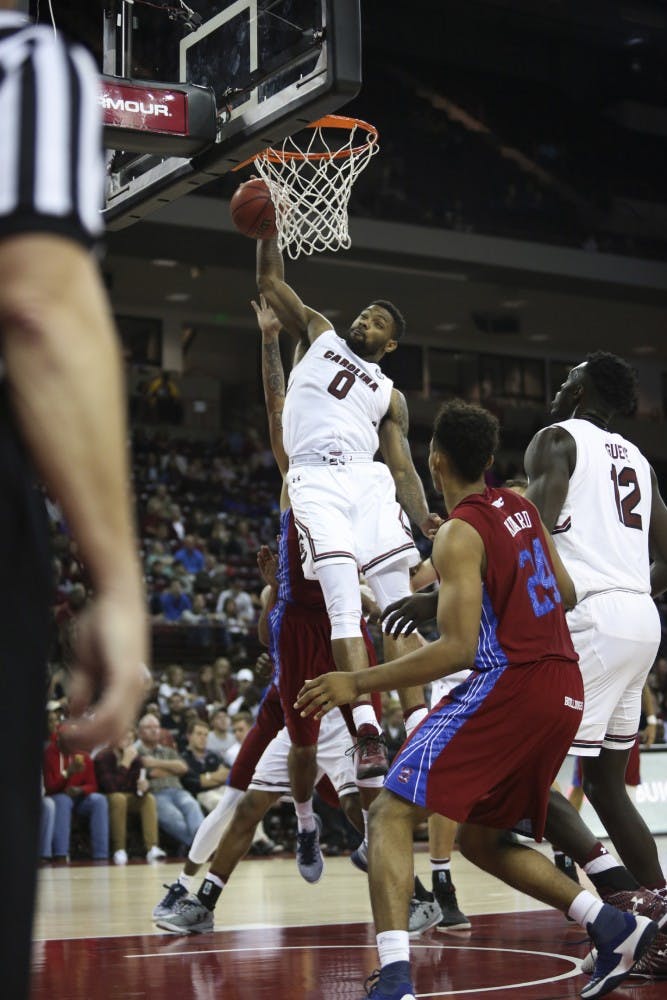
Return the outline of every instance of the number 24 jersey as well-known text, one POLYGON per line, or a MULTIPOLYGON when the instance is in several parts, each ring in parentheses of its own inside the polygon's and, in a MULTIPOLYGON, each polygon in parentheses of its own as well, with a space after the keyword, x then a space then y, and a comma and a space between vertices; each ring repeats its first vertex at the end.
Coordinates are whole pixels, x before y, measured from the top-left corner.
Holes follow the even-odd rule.
POLYGON ((458 504, 449 516, 466 521, 479 533, 485 546, 487 566, 483 582, 482 611, 479 640, 475 666, 477 670, 485 671, 554 659, 577 660, 565 617, 565 612, 549 555, 548 546, 537 510, 531 502, 511 490, 486 488, 483 494, 472 494, 458 504))

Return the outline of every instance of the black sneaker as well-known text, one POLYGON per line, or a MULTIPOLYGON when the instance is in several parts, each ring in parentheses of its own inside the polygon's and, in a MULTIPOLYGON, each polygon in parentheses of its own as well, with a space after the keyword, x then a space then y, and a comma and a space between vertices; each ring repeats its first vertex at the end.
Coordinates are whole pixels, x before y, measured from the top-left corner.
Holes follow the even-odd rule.
POLYGON ((434 895, 425 888, 421 882, 418 876, 414 876, 414 881, 413 898, 421 902, 434 902, 434 895))
POLYGON ((471 923, 465 914, 459 909, 455 889, 452 882, 450 872, 446 870, 439 870, 432 873, 433 894, 442 911, 442 918, 436 928, 441 931, 460 930, 471 930, 471 923))

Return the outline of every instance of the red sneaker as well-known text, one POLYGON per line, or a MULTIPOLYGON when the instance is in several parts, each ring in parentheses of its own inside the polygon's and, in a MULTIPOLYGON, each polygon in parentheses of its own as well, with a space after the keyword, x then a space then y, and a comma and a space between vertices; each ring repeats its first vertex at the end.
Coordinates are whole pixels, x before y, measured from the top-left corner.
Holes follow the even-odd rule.
POLYGON ((358 752, 356 771, 356 779, 364 779, 379 776, 383 776, 387 773, 389 766, 388 753, 384 735, 369 724, 363 724, 357 728, 357 743, 354 749, 358 752))

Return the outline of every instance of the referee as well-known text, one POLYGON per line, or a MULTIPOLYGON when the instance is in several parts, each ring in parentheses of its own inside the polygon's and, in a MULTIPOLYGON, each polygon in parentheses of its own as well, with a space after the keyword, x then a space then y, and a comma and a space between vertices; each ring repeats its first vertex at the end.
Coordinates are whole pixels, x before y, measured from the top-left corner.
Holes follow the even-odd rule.
POLYGON ((81 624, 70 695, 72 718, 63 736, 64 749, 87 748, 119 738, 134 720, 142 694, 147 645, 144 600, 130 497, 120 350, 98 268, 90 252, 102 232, 100 211, 104 180, 97 72, 90 55, 19 13, 28 3, 0 0, 0 463, 0 736, 4 750, 0 781, 0 992, 4 1000, 23 1000, 28 996, 31 933, 38 839, 40 770, 51 591, 47 525, 36 479, 59 501, 79 546, 96 596, 81 624))

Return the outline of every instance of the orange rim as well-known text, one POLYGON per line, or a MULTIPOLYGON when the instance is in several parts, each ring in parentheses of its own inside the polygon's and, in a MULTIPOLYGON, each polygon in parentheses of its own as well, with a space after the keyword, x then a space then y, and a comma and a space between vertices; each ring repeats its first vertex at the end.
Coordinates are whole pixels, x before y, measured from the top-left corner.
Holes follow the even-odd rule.
POLYGON ((336 115, 328 115, 304 127, 314 129, 318 128, 345 129, 351 130, 358 127, 364 129, 368 135, 366 141, 357 146, 335 152, 322 152, 312 153, 297 151, 283 151, 270 147, 258 154, 257 158, 263 158, 275 163, 281 163, 291 160, 301 160, 316 161, 324 159, 340 159, 361 154, 366 149, 376 144, 380 135, 376 127, 360 119, 336 115))
POLYGON ((376 144, 379 138, 379 132, 375 126, 363 120, 352 117, 331 114, 302 127, 313 129, 319 128, 344 129, 351 130, 358 127, 366 131, 367 137, 366 141, 357 146, 333 152, 306 153, 299 151, 284 151, 269 147, 232 168, 232 172, 237 171, 259 159, 263 158, 274 163, 284 163, 291 160, 301 160, 316 161, 324 159, 341 159, 359 155, 366 149, 376 144))

